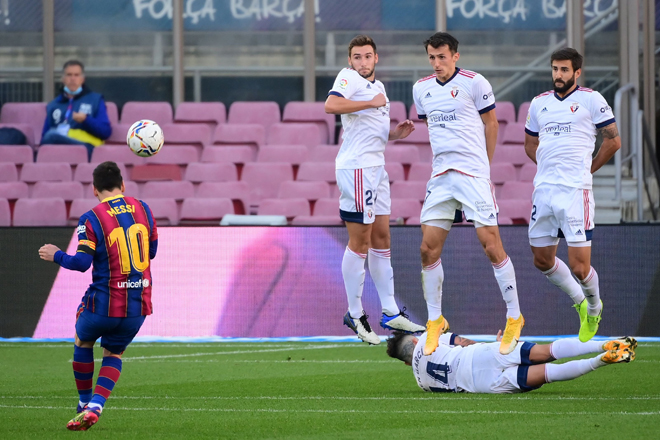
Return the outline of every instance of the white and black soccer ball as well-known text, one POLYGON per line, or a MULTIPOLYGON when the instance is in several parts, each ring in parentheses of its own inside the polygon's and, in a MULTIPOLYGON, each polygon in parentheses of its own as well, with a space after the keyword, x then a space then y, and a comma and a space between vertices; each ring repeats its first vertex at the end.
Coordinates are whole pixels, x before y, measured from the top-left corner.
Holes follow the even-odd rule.
POLYGON ((137 155, 141 157, 149 157, 158 153, 162 147, 164 142, 164 135, 162 129, 156 122, 147 119, 135 122, 129 129, 127 135, 127 143, 130 149, 137 155))

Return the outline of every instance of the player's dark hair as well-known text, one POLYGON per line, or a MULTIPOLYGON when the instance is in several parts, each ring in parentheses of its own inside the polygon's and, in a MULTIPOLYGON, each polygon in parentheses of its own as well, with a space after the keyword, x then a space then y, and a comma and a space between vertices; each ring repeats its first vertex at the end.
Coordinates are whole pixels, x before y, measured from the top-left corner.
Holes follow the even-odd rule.
POLYGON ((448 46, 449 49, 453 56, 458 50, 458 45, 459 43, 457 39, 451 35, 445 32, 437 32, 428 39, 424 41, 424 45, 428 54, 428 47, 429 45, 436 49, 444 45, 448 46))
POLYGON ((84 66, 82 62, 78 60, 73 59, 65 62, 63 66, 63 72, 67 67, 72 66, 79 66, 84 73, 84 66))
POLYGON ((121 189, 123 181, 120 169, 115 162, 107 161, 98 165, 93 172, 93 185, 96 190, 100 192, 105 191, 111 191, 115 189, 121 189))
POLYGON ((354 37, 349 44, 348 49, 348 56, 351 57, 351 52, 353 47, 360 47, 370 45, 373 49, 376 55, 377 51, 376 45, 372 38, 366 35, 359 35, 354 37))
POLYGON ((388 356, 398 359, 404 362, 411 362, 415 348, 415 344, 409 334, 397 331, 395 331, 391 337, 387 339, 387 352, 388 356))
POLYGON ((579 52, 573 48, 563 48, 559 49, 552 53, 551 58, 551 65, 553 61, 559 61, 570 60, 574 71, 581 69, 583 61, 583 56, 579 54, 579 52))

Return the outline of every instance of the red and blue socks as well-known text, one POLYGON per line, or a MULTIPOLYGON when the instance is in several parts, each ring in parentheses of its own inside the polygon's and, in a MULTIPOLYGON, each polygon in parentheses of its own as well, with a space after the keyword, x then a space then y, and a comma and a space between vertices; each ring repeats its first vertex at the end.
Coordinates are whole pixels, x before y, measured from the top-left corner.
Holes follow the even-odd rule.
POLYGON ((122 367, 122 359, 112 356, 108 356, 103 358, 102 366, 100 370, 93 396, 88 406, 90 410, 95 410, 100 412, 111 393, 121 373, 122 367))
POLYGON ((81 412, 85 405, 89 403, 92 398, 92 394, 94 366, 93 348, 85 348, 74 346, 73 364, 72 363, 76 385, 79 395, 78 411, 81 412))

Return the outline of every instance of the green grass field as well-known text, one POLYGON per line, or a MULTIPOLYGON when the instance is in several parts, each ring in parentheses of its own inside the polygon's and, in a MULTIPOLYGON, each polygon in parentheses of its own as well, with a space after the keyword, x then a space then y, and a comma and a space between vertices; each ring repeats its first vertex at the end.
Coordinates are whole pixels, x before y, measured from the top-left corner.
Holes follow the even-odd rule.
MULTIPOLYGON (((49 439, 81 437, 124 439, 172 438, 300 438, 351 439, 436 438, 524 439, 529 438, 567 439, 660 438, 660 344, 640 343, 634 363, 604 367, 575 381, 549 384, 531 394, 507 395, 429 394, 417 388, 409 367, 386 356, 384 345, 373 347, 355 343, 306 343, 132 344, 126 352, 122 375, 98 424, 86 433, 66 431, 66 422, 74 415, 77 398, 71 365, 72 344, 2 343, 0 347, 0 439, 40 438, 49 439)), ((102 356, 97 345, 96 358, 102 356)))

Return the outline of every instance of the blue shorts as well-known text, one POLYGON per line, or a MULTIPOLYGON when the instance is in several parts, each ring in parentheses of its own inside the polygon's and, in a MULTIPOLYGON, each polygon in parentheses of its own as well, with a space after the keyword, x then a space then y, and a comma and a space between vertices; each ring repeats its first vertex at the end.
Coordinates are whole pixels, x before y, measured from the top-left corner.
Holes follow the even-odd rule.
POLYGON ((81 341, 95 341, 101 336, 101 346, 114 354, 121 354, 132 341, 140 329, 146 317, 144 316, 122 318, 116 317, 109 317, 92 313, 88 310, 84 310, 78 317, 76 323, 76 334, 81 341))

